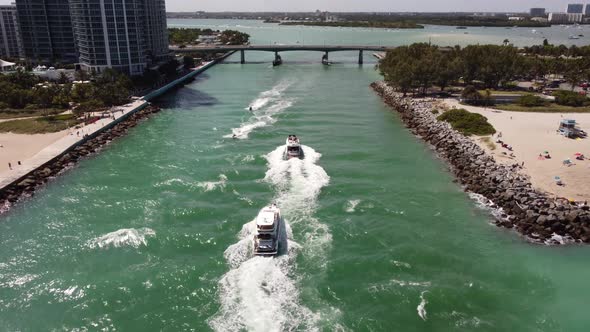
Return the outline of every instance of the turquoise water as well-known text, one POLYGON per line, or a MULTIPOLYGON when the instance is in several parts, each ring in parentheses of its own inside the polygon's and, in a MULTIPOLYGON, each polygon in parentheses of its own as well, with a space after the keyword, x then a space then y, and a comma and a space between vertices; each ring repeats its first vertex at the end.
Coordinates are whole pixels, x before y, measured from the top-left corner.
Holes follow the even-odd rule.
POLYGON ((586 331, 589 266, 585 263, 590 252, 586 246, 548 247, 529 244, 512 232, 491 226, 489 212, 482 209, 457 185, 445 167, 422 142, 408 132, 394 113, 387 109, 367 86, 380 77, 371 65, 354 65, 354 54, 341 53, 338 64, 322 68, 316 53, 293 53, 292 62, 273 69, 264 53, 253 54, 251 64, 237 65, 235 56, 205 73, 193 83, 158 101, 165 110, 64 174, 0 219, 0 330, 13 331, 109 330, 132 331, 158 330, 235 331, 586 331), (251 257, 252 221, 262 206, 277 201, 288 224, 288 252, 277 258, 251 257), (294 132, 302 138, 306 159, 283 161, 281 155, 285 137, 294 132))
POLYGON ((252 44, 311 44, 315 45, 328 44, 341 44, 398 46, 416 42, 431 42, 438 45, 447 46, 477 44, 502 44, 505 39, 517 46, 541 45, 546 37, 551 44, 576 45, 580 46, 588 44, 590 39, 590 26, 554 26, 546 28, 510 28, 470 27, 466 30, 459 30, 454 27, 426 25, 424 29, 388 29, 366 28, 347 28, 299 26, 281 26, 277 24, 265 24, 260 21, 240 20, 192 19, 168 19, 168 25, 172 27, 191 27, 210 28, 216 30, 233 29, 242 31, 251 35, 252 44), (569 39, 569 36, 581 34, 586 36, 579 39, 569 39))

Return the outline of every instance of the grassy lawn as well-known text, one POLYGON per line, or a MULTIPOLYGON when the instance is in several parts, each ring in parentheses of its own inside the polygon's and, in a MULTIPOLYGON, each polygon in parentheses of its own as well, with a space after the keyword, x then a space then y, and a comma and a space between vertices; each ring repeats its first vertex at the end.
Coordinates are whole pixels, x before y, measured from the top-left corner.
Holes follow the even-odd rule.
POLYGON ((494 106, 493 108, 500 110, 519 112, 529 112, 552 113, 585 113, 590 112, 590 107, 578 107, 566 106, 558 105, 554 103, 550 103, 543 106, 531 107, 527 107, 516 104, 499 104, 494 106))
POLYGON ((2 122, 0 122, 0 132, 11 132, 17 134, 37 134, 57 132, 64 130, 75 125, 79 122, 73 114, 65 114, 63 115, 52 116, 40 118, 25 119, 2 122))
POLYGON ((39 109, 35 110, 15 109, 0 109, 0 119, 21 118, 27 117, 44 116, 54 114, 58 114, 65 111, 62 109, 39 109))

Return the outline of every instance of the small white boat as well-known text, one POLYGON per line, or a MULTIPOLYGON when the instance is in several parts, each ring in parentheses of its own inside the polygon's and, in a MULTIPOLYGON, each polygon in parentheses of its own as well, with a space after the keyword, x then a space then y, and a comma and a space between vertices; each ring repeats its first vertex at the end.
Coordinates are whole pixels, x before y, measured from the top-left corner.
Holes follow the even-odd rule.
POLYGON ((289 135, 289 136, 286 141, 286 146, 284 154, 284 160, 288 160, 292 158, 296 158, 303 159, 304 155, 299 138, 295 135, 289 135))
POLYGON ((576 35, 571 35, 570 34, 569 39, 574 40, 580 39, 580 37, 576 35))
POLYGON ((258 256, 274 256, 279 253, 280 245, 281 229, 283 221, 280 210, 275 204, 271 204, 260 211, 256 219, 256 233, 254 236, 254 254, 258 256))

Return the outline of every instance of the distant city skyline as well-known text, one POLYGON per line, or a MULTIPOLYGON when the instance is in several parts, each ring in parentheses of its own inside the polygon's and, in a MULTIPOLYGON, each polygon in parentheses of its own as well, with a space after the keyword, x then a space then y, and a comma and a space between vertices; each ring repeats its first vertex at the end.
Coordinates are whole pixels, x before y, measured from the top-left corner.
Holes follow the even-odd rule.
MULTIPOLYGON (((392 12, 528 12, 531 7, 544 7, 549 12, 565 12, 567 5, 571 3, 590 3, 590 0, 579 1, 563 0, 497 0, 493 1, 485 0, 420 0, 411 2, 398 0, 367 0, 363 1, 353 0, 301 0, 297 1, 287 0, 228 0, 224 1, 212 0, 201 0, 196 3, 183 0, 166 0, 166 11, 278 11, 314 11, 318 9, 324 11, 369 11, 392 12)), ((13 0, 0 0, 0 5, 6 5, 15 1, 13 0)))

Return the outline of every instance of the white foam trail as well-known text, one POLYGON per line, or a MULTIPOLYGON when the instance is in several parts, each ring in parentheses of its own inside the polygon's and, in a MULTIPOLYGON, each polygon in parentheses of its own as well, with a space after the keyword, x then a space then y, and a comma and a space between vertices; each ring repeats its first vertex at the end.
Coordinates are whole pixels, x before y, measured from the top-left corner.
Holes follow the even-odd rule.
POLYGON ((255 157, 252 155, 246 155, 242 160, 242 162, 246 163, 251 162, 255 160, 255 157))
POLYGON ((240 127, 232 129, 232 133, 222 137, 229 138, 246 139, 253 130, 274 124, 277 120, 274 116, 282 112, 292 106, 295 100, 291 99, 287 99, 283 98, 283 93, 292 83, 289 81, 282 81, 270 90, 262 92, 255 100, 250 103, 250 106, 245 108, 247 109, 252 106, 252 116, 240 125, 240 127))
POLYGON ((565 235, 567 236, 562 236, 556 233, 553 233, 551 237, 543 242, 545 243, 543 244, 552 245, 562 245, 576 243, 576 242, 572 237, 565 235))
POLYGON ((253 257, 253 237, 256 231, 255 219, 245 224, 239 234, 239 241, 226 249, 224 255, 231 269, 219 282, 219 294, 221 305, 219 312, 209 321, 209 325, 216 331, 287 331, 303 327, 307 331, 318 330, 314 326, 318 318, 312 311, 302 306, 299 302, 299 294, 295 281, 288 276, 292 273, 292 262, 296 256, 296 251, 299 245, 289 239, 292 233, 288 224, 281 229, 283 241, 281 251, 287 246, 287 254, 276 257, 253 257))
POLYGON ((313 215, 317 206, 317 198, 323 187, 329 184, 330 178, 322 167, 316 164, 322 155, 310 147, 303 145, 304 159, 293 158, 287 161, 283 159, 284 146, 280 146, 266 156, 269 168, 265 175, 264 180, 274 185, 278 193, 275 199, 283 214, 288 216, 292 226, 296 225, 303 234, 305 243, 303 247, 307 255, 317 259, 321 264, 325 264, 324 253, 332 239, 328 226, 318 221, 313 215))
POLYGON ((289 276, 291 268, 288 255, 275 258, 255 257, 244 262, 237 268, 230 270, 220 281, 219 293, 222 300, 219 314, 208 322, 215 331, 258 331, 262 332, 273 331, 291 331, 295 330, 310 331, 319 331, 314 325, 319 317, 299 303, 298 296, 299 292, 294 281, 289 276))
POLYGON ((362 200, 349 200, 347 204, 346 212, 351 213, 355 212, 355 210, 358 205, 361 201, 362 200))
MULTIPOLYGON (((228 248, 224 254, 231 270, 221 278, 219 285, 220 309, 209 321, 209 325, 216 331, 319 331, 318 324, 321 315, 300 304, 296 278, 292 278, 296 256, 303 248, 318 255, 323 253, 322 249, 331 241, 331 236, 326 225, 320 223, 313 215, 317 204, 316 201, 322 187, 329 183, 329 177, 320 166, 315 165, 321 155, 308 147, 304 146, 305 160, 293 159, 287 161, 283 160, 284 145, 266 156, 269 168, 264 179, 275 186, 277 190, 276 203, 281 209, 285 222, 283 238, 288 249, 287 253, 273 258, 253 257, 253 237, 256 230, 255 221, 251 221, 245 224, 239 234, 239 241, 228 248), (292 232, 290 226, 295 224, 302 229, 305 246, 300 246, 292 240, 292 232)), ((324 264, 325 260, 323 255, 317 262, 324 264)))
POLYGON ((428 302, 425 298, 424 296, 427 291, 422 291, 420 297, 421 301, 419 305, 417 306, 417 310, 419 317, 423 319, 425 321, 427 318, 427 313, 425 307, 428 302))
POLYGON ((206 192, 214 190, 217 188, 224 189, 227 181, 227 176, 223 174, 219 174, 219 181, 215 181, 199 182, 197 184, 198 187, 203 188, 206 192))
POLYGON ((156 235, 155 231, 149 228, 145 228, 137 229, 131 228, 129 229, 122 229, 103 235, 92 240, 87 244, 92 248, 103 248, 129 246, 136 248, 138 248, 143 245, 147 245, 147 238, 152 237, 156 235))
POLYGON ((482 195, 474 193, 469 193, 469 197, 476 202, 476 205, 481 209, 489 211, 496 219, 501 220, 505 220, 510 217, 505 214, 505 212, 502 208, 498 206, 492 201, 482 195))

